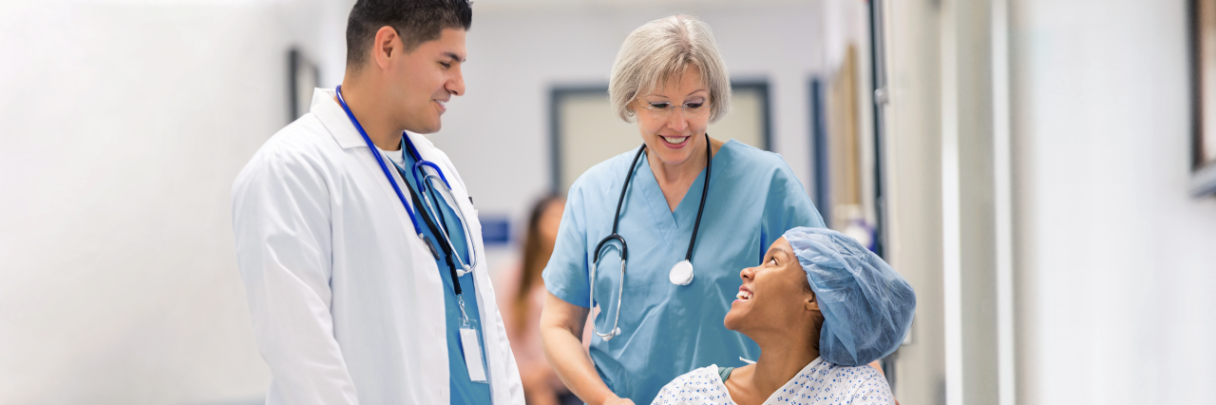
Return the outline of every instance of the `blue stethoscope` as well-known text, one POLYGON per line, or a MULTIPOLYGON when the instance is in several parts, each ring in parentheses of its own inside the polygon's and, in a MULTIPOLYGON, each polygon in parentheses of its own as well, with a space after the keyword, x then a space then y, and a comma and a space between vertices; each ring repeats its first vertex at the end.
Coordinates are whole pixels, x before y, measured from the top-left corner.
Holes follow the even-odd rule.
MULTIPOLYGON (((476 252, 473 246, 474 240, 468 226, 468 222, 455 200, 450 185, 439 166, 422 158, 406 134, 402 133, 402 147, 406 148, 416 162, 409 171, 420 189, 419 193, 429 194, 430 198, 419 198, 411 188, 410 193, 415 207, 426 205, 426 215, 421 216, 432 233, 443 240, 440 246, 449 265, 456 296, 461 297, 461 288, 458 278, 473 271, 477 264, 476 252), (465 263, 459 254, 455 253, 456 249, 447 230, 446 224, 438 210, 436 193, 450 206, 459 218, 464 232, 467 250, 470 263, 465 263), (433 170, 438 175, 427 172, 427 167, 433 170)), ((336 90, 338 100, 351 121, 361 135, 408 214, 415 232, 428 248, 437 261, 440 253, 435 250, 435 245, 422 233, 414 212, 397 183, 393 178, 378 150, 345 101, 339 85, 336 90)), ((393 162, 399 173, 404 176, 407 170, 393 162)), ((460 307, 463 313, 463 301, 460 307)))
MULTIPOLYGON (((620 275, 618 290, 617 304, 613 328, 606 333, 601 333, 593 323, 593 332, 607 342, 622 333, 619 327, 619 318, 628 251, 625 239, 618 233, 620 214, 627 190, 640 157, 644 155, 647 148, 644 143, 639 149, 632 162, 622 187, 615 214, 611 234, 600 241, 595 248, 593 261, 590 268, 590 278, 592 285, 590 289, 590 303, 594 306, 594 285, 597 269, 603 253, 609 251, 605 248, 618 249, 621 258, 620 275)), ((691 260, 694 247, 706 201, 712 168, 712 148, 708 134, 705 134, 707 152, 706 173, 702 194, 694 226, 685 259, 675 264, 669 273, 669 280, 672 284, 681 286, 690 284, 694 277, 694 270, 691 260)))

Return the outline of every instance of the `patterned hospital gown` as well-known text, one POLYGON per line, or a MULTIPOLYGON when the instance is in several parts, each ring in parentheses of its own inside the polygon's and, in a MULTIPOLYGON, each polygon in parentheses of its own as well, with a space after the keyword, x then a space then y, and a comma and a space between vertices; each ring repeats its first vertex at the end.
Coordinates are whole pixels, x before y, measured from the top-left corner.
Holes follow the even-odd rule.
MULTIPOLYGON (((766 400, 763 405, 833 405, 837 404, 868 405, 891 405, 894 401, 887 382, 874 368, 868 366, 850 367, 837 365, 817 358, 805 367, 800 372, 766 400)), ((718 366, 710 365, 682 375, 664 386, 651 405, 735 405, 719 375, 718 366)))

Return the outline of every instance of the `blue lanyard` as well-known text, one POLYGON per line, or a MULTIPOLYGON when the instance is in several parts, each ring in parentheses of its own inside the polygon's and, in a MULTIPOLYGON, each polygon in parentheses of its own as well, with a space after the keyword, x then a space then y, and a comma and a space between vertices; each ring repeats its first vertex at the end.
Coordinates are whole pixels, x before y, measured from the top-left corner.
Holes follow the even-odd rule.
MULTIPOLYGON (((414 211, 411 209, 398 185, 393 179, 377 149, 344 100, 341 90, 340 84, 336 89, 338 99, 345 112, 360 134, 366 143, 377 162, 383 173, 394 190, 399 200, 405 208, 408 214, 416 234, 422 239, 422 233, 417 222, 414 211)), ((403 141, 409 142, 408 137, 403 133, 403 141)))

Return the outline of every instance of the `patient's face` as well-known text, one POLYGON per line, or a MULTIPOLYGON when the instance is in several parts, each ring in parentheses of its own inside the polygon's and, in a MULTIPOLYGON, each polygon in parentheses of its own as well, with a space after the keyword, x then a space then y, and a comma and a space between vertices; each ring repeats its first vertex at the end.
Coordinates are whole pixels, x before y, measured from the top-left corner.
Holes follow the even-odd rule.
POLYGON ((779 238, 768 250, 760 266, 743 269, 740 274, 743 284, 724 321, 725 328, 749 335, 755 332, 805 327, 800 320, 808 319, 808 302, 814 295, 804 287, 807 283, 806 274, 794 254, 791 246, 785 238, 779 238))

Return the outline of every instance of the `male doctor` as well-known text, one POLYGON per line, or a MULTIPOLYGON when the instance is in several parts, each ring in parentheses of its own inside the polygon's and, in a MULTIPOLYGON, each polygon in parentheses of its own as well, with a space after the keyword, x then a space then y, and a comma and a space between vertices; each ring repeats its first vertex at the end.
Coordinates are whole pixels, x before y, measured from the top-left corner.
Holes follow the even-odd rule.
POLYGON ((268 139, 236 179, 232 196, 237 255, 248 298, 259 349, 274 376, 267 397, 267 404, 524 404, 521 382, 486 270, 480 224, 462 179, 445 154, 420 135, 439 131, 446 101, 465 92, 460 68, 466 57, 465 36, 472 19, 468 0, 358 0, 349 17, 347 31, 347 67, 341 87, 315 91, 309 112, 268 139))

